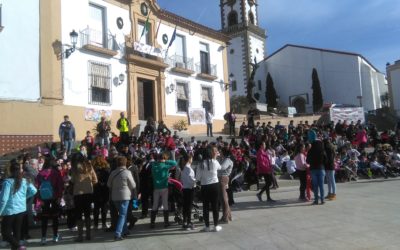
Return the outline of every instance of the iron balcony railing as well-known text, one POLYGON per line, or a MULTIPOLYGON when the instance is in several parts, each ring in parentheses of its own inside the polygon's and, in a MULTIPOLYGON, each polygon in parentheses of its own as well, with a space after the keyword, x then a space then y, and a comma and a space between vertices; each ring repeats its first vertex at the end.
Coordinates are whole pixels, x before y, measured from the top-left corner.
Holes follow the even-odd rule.
POLYGON ((110 34, 103 33, 103 32, 91 29, 89 27, 81 31, 80 30, 81 43, 82 47, 86 45, 93 45, 99 47, 105 48, 111 50, 116 51, 118 50, 118 46, 115 40, 115 37, 110 34))
POLYGON ((198 63, 196 65, 196 71, 199 75, 200 73, 204 74, 207 74, 213 76, 217 76, 217 66, 216 64, 198 63))
POLYGON ((189 58, 177 55, 174 55, 168 58, 168 63, 171 67, 175 68, 182 68, 184 69, 193 71, 194 69, 194 67, 193 58, 189 58))

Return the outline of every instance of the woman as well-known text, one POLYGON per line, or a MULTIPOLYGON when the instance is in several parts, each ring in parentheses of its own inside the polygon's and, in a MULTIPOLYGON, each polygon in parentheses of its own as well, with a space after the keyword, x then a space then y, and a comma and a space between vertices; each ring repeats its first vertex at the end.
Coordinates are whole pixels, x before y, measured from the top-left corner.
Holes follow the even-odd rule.
POLYGON ((321 201, 320 205, 325 204, 324 197, 324 179, 325 175, 324 164, 326 160, 326 155, 322 141, 316 139, 312 144, 311 149, 308 151, 306 160, 310 167, 312 179, 312 184, 314 195, 314 200, 313 205, 318 205, 318 199, 322 200, 321 201), (318 197, 318 190, 320 194, 318 197))
POLYGON ((184 154, 180 161, 181 174, 180 178, 183 188, 183 223, 182 228, 189 230, 194 230, 194 226, 191 221, 191 214, 192 206, 194 195, 194 188, 196 184, 195 174, 191 166, 193 157, 187 154, 184 154))
POLYGON ((273 179, 272 175, 273 169, 270 160, 269 156, 266 150, 266 146, 265 142, 262 142, 258 151, 257 152, 257 173, 258 175, 263 177, 265 182, 265 186, 261 189, 259 193, 256 195, 259 201, 262 201, 262 194, 265 190, 266 191, 267 199, 268 202, 276 202, 270 196, 270 187, 272 183, 273 179))
POLYGON ((219 214, 218 207, 218 198, 219 186, 217 172, 219 170, 224 170, 216 159, 219 154, 218 150, 216 146, 211 146, 209 149, 209 157, 204 157, 206 158, 202 163, 197 169, 196 178, 201 184, 201 191, 203 206, 203 215, 205 226, 202 231, 206 232, 210 232, 209 223, 209 208, 210 202, 212 207, 214 227, 214 231, 217 232, 222 230, 222 227, 218 225, 219 214))
POLYGON ((300 181, 300 187, 299 189, 300 193, 299 200, 305 201, 309 201, 306 197, 305 195, 307 179, 307 170, 309 166, 306 161, 305 151, 305 147, 304 144, 300 144, 299 146, 298 144, 295 154, 295 158, 294 158, 296 165, 296 171, 300 181))
POLYGON ((79 153, 76 153, 71 160, 72 164, 71 173, 71 181, 73 185, 73 194, 74 198, 75 210, 76 221, 78 228, 78 236, 75 242, 83 242, 83 224, 82 215, 84 215, 84 221, 86 229, 86 240, 91 240, 91 222, 90 218, 91 210, 91 204, 93 200, 93 185, 97 183, 97 177, 95 172, 89 160, 88 160, 79 153))
POLYGON ((98 230, 99 222, 99 216, 101 211, 102 230, 107 228, 106 223, 107 212, 108 196, 109 190, 107 186, 107 182, 110 174, 110 168, 108 163, 102 156, 98 156, 93 160, 92 164, 94 168, 97 178, 98 182, 94 186, 93 198, 94 202, 93 216, 94 222, 94 228, 98 230))
POLYGON ((13 160, 9 169, 10 176, 4 180, 2 184, 2 188, 0 194, 0 215, 2 216, 1 231, 3 239, 10 243, 12 249, 26 249, 24 246, 20 245, 21 233, 21 229, 23 217, 27 209, 26 204, 26 200, 34 195, 37 191, 33 184, 29 183, 24 177, 23 179, 22 166, 15 160, 13 160))
POLYGON ((221 191, 220 200, 221 205, 222 203, 223 211, 223 215, 220 221, 222 223, 227 223, 232 220, 231 212, 228 200, 228 195, 227 191, 229 184, 229 177, 232 171, 233 167, 233 162, 230 158, 231 153, 230 152, 228 148, 223 148, 222 153, 224 158, 221 164, 221 167, 225 169, 223 170, 219 170, 218 172, 218 176, 220 184, 220 193, 221 191))
POLYGON ((152 162, 151 167, 154 191, 153 192, 153 205, 151 215, 151 222, 150 227, 153 228, 155 227, 155 221, 159 206, 160 199, 162 200, 164 220, 164 227, 170 227, 169 220, 168 191, 168 177, 169 170, 177 165, 175 160, 168 160, 170 155, 168 151, 165 151, 157 162, 152 162))
POLYGON ((132 175, 130 171, 126 167, 127 163, 127 159, 122 156, 116 157, 117 168, 111 172, 106 185, 110 188, 111 198, 117 210, 118 214, 118 218, 115 229, 115 234, 114 238, 116 241, 121 240, 128 234, 127 223, 127 216, 128 206, 132 196, 132 191, 136 186, 132 175))
POLYGON ((325 139, 324 140, 324 146, 327 158, 326 159, 325 164, 325 168, 327 180, 328 188, 328 195, 325 199, 331 200, 335 200, 336 198, 336 191, 335 174, 335 170, 334 163, 336 154, 335 153, 335 149, 329 138, 325 139))
POLYGON ((39 190, 39 197, 42 202, 41 230, 42 235, 41 244, 44 245, 47 243, 46 241, 48 222, 48 218, 52 219, 53 235, 53 242, 58 242, 59 240, 58 228, 59 224, 59 215, 61 210, 60 203, 63 194, 64 184, 60 171, 58 169, 58 164, 51 158, 46 159, 42 169, 36 178, 36 183, 39 190))

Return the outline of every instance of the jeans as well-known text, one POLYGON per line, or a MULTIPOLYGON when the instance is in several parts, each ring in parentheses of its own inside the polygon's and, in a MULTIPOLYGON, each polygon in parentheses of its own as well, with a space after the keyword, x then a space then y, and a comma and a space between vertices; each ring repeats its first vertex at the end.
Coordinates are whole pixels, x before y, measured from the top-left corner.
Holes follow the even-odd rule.
POLYGON ((121 201, 114 201, 115 206, 118 212, 118 219, 115 230, 115 237, 121 237, 123 233, 127 232, 127 214, 128 206, 130 201, 128 200, 125 200, 121 201))
POLYGON ((71 140, 64 140, 63 143, 64 149, 67 153, 68 156, 69 154, 70 156, 71 152, 73 145, 73 141, 71 140))
POLYGON ((101 146, 106 146, 108 150, 109 146, 109 137, 107 136, 102 136, 104 137, 99 137, 99 142, 101 146))
POLYGON ((212 127, 212 123, 207 123, 207 136, 213 137, 212 127))
POLYGON ((312 182, 313 189, 315 200, 315 202, 318 202, 318 190, 320 194, 320 199, 322 203, 324 200, 324 184, 325 170, 311 170, 312 182))
POLYGON ((326 170, 326 174, 328 187, 328 193, 331 194, 336 194, 336 189, 335 174, 335 170, 326 170))

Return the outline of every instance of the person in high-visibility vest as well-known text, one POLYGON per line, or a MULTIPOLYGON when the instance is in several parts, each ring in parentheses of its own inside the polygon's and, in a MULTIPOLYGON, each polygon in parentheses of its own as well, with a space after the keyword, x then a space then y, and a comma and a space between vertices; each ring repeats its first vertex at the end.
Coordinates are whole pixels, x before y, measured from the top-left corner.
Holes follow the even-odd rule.
POLYGON ((129 126, 130 126, 129 122, 127 118, 125 118, 125 113, 121 111, 120 116, 121 117, 117 122, 117 128, 120 132, 120 140, 122 144, 127 145, 129 144, 129 126))

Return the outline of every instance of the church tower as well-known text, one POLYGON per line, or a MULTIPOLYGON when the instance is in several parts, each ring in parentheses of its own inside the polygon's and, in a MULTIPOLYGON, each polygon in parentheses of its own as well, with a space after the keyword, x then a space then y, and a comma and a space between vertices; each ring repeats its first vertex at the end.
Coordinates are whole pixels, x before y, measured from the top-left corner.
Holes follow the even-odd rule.
MULTIPOLYGON (((247 91, 246 86, 252 70, 250 63, 254 63, 254 58, 258 62, 264 59, 265 55, 266 31, 259 26, 258 0, 220 0, 221 18, 222 32, 231 37, 230 44, 227 49, 229 71, 229 75, 233 76, 234 80, 231 84, 230 93, 231 96, 246 96, 247 91)), ((255 82, 255 90, 261 90, 262 86, 259 82, 255 82)))

